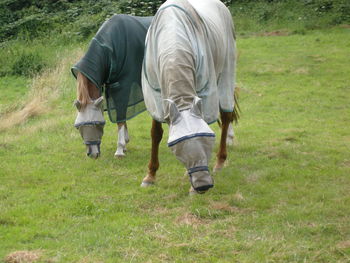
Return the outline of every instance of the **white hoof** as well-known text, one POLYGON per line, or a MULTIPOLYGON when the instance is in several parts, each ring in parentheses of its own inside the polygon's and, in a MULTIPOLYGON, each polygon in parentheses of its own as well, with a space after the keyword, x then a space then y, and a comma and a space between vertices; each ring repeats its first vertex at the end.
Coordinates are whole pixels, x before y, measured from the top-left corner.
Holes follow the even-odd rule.
POLYGON ((152 182, 142 182, 140 186, 145 188, 146 187, 154 186, 154 183, 152 182))
POLYGON ((114 156, 117 158, 121 158, 125 157, 125 154, 123 150, 121 152, 119 149, 115 152, 114 156))

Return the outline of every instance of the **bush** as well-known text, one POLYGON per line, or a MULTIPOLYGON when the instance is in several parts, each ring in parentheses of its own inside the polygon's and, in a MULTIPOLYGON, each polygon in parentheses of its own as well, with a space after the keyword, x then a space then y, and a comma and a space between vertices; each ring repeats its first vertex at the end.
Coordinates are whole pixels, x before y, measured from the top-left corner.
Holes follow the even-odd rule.
POLYGON ((316 15, 319 16, 323 16, 327 14, 331 14, 333 16, 333 20, 331 22, 334 24, 346 23, 350 23, 350 1, 348 0, 303 0, 305 6, 310 10, 316 15))
POLYGON ((24 52, 19 55, 15 60, 12 66, 12 74, 16 75, 31 76, 32 76, 38 73, 43 70, 46 65, 45 64, 42 58, 39 54, 35 53, 26 53, 24 52))

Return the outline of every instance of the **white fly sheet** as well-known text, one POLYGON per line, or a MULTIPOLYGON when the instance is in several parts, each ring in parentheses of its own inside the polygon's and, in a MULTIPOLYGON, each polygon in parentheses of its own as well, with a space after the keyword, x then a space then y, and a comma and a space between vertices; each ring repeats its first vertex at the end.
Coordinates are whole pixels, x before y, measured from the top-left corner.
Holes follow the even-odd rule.
POLYGON ((214 183, 213 179, 210 175, 208 165, 215 140, 215 134, 207 124, 218 120, 219 110, 230 112, 234 110, 235 54, 234 30, 231 14, 224 4, 217 0, 168 0, 159 9, 152 22, 146 37, 145 54, 142 73, 142 85, 145 102, 147 109, 155 120, 169 123, 169 130, 168 145, 176 156, 186 167, 189 175, 192 186, 195 190, 201 192, 213 187, 214 183))
POLYGON ((202 107, 203 119, 208 123, 215 122, 218 118, 220 109, 226 112, 232 112, 234 107, 235 59, 235 42, 234 29, 231 14, 224 4, 218 0, 168 0, 159 9, 149 29, 146 39, 145 55, 142 74, 142 84, 144 97, 147 109, 155 120, 162 122, 169 121, 169 107, 165 100, 169 99, 174 102, 180 111, 188 109, 192 106, 193 100, 196 96, 202 99, 202 107))

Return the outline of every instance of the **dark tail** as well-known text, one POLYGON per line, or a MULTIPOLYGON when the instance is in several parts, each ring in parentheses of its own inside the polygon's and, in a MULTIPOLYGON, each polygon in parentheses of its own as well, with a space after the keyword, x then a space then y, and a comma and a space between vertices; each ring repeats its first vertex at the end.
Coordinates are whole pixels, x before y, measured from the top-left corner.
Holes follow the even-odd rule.
MULTIPOLYGON (((239 87, 236 87, 234 93, 234 107, 233 111, 232 120, 237 124, 240 117, 241 110, 240 109, 238 101, 239 99, 239 87)), ((216 120, 220 128, 221 126, 221 122, 220 120, 216 120)))

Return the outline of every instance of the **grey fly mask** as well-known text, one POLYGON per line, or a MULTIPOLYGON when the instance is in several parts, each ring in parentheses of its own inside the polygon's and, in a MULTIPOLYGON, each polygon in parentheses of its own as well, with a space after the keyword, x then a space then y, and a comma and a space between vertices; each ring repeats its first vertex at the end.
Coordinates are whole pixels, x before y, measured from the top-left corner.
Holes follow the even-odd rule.
POLYGON ((78 129, 83 139, 86 146, 87 154, 90 158, 97 159, 100 155, 100 147, 105 121, 103 114, 103 97, 101 97, 92 101, 82 110, 81 108, 81 104, 77 99, 74 104, 78 110, 77 118, 76 118, 74 126, 78 129))
POLYGON ((190 177, 190 181, 194 190, 200 193, 205 191, 214 186, 213 180, 209 173, 208 164, 215 141, 215 134, 203 119, 201 104, 201 99, 195 97, 191 108, 180 112, 174 102, 168 99, 167 101, 169 106, 169 123, 170 121, 168 145, 177 158, 179 160, 184 164, 190 177))

